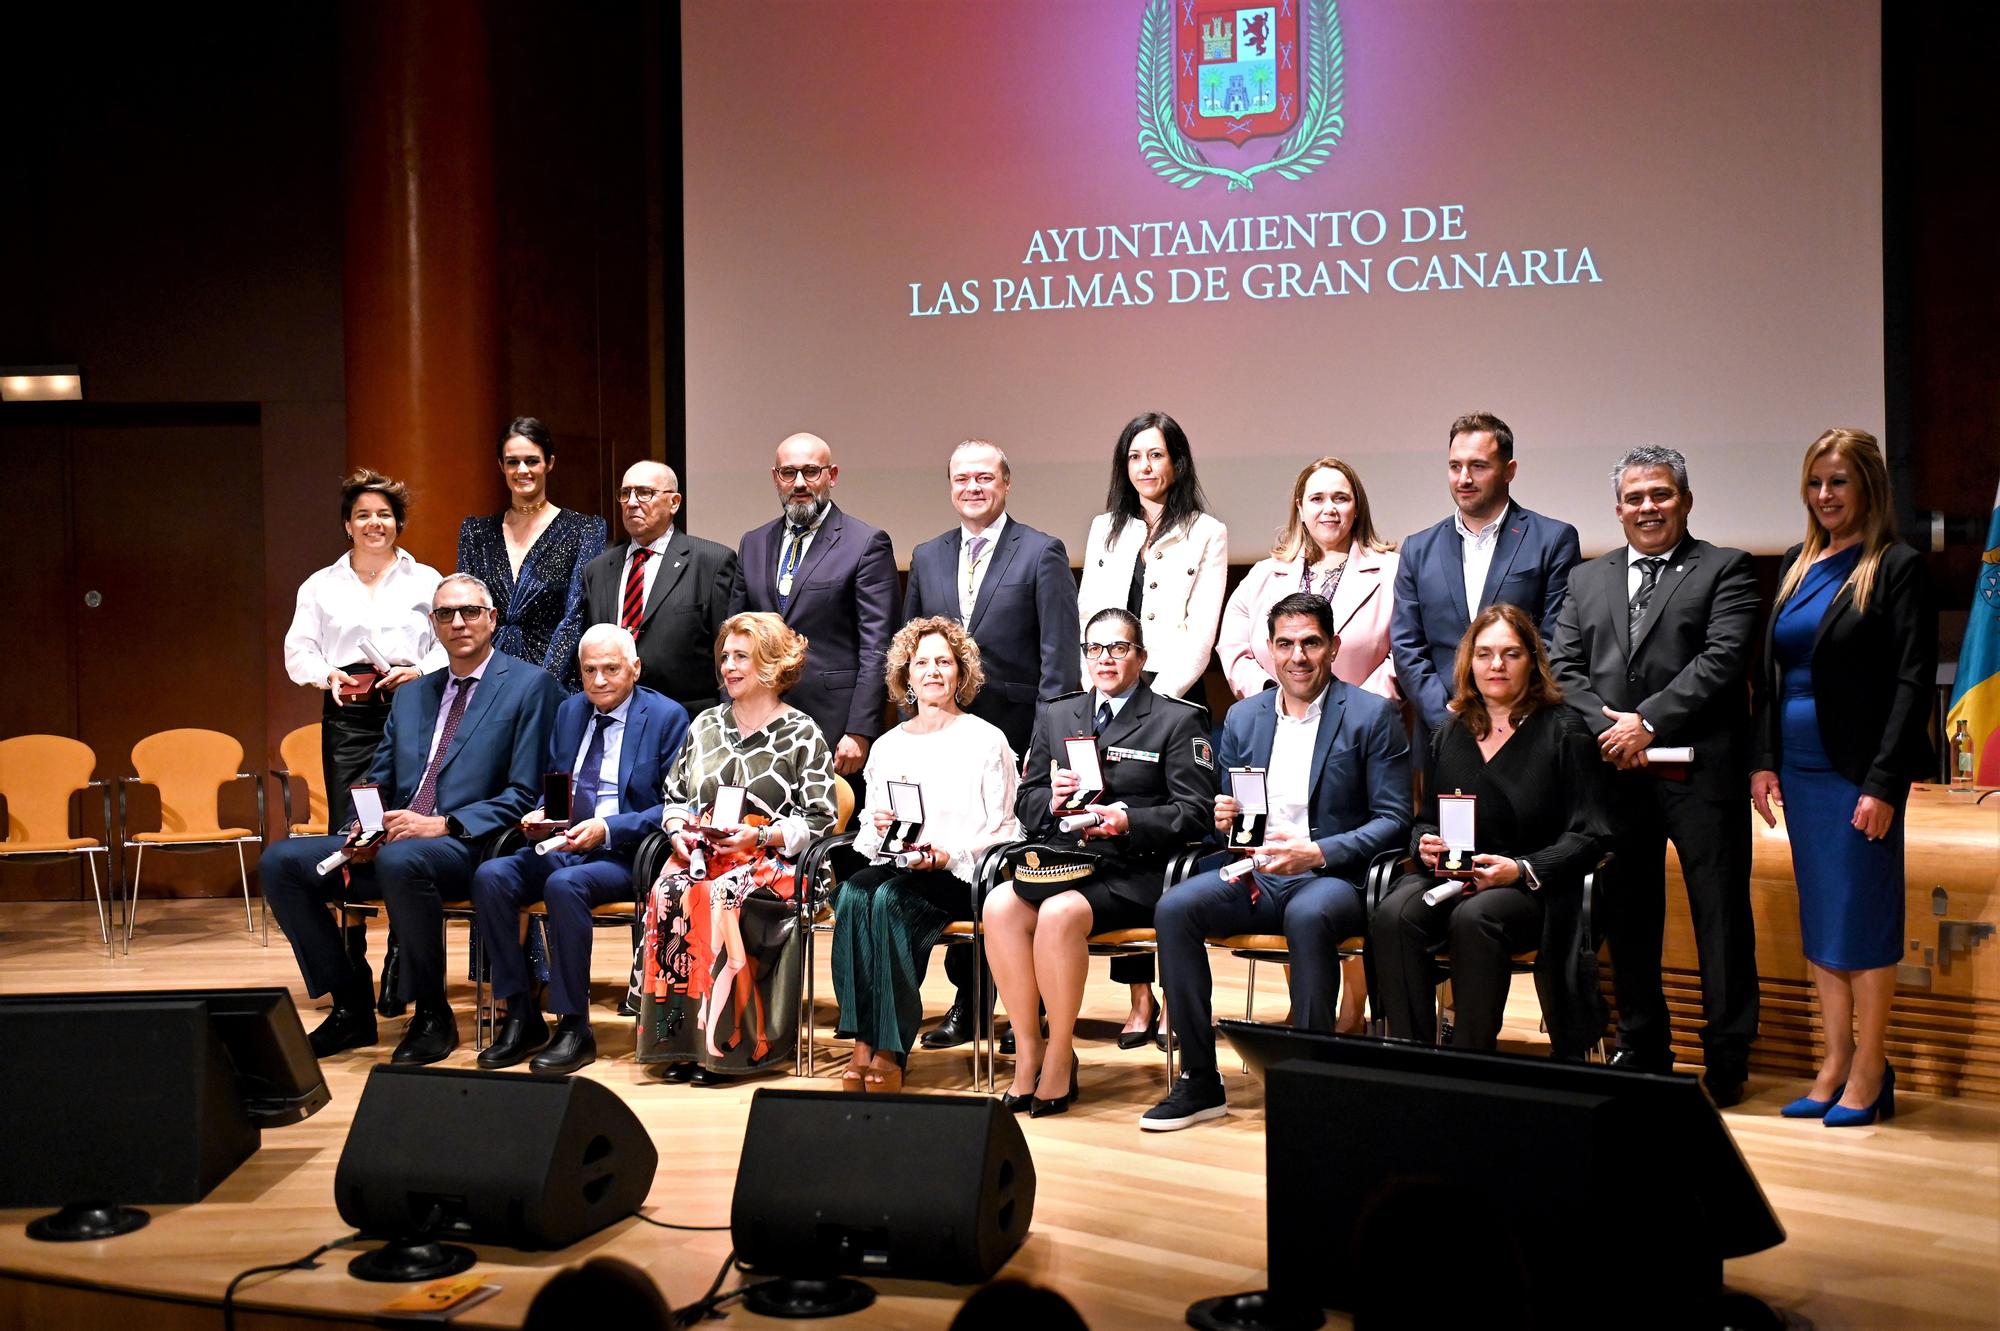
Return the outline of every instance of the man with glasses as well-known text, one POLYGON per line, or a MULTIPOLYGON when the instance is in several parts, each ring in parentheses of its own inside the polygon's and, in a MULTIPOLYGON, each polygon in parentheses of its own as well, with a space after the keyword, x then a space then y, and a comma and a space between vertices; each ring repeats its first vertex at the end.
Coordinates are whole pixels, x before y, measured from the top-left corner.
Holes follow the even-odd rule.
POLYGON ((721 700, 713 661, 716 636, 722 623, 745 607, 744 581, 736 552, 725 545, 688 535, 675 524, 682 502, 675 471, 657 461, 641 461, 626 470, 617 498, 628 539, 609 547, 583 570, 588 623, 620 625, 635 636, 647 687, 674 699, 692 718, 721 700))
MULTIPOLYGON (((902 622, 939 615, 962 622, 978 645, 986 684, 966 709, 999 727, 1018 760, 1032 739, 1040 699, 1051 699, 1077 689, 1078 589, 1063 542, 1011 518, 1005 511, 1012 476, 1005 452, 986 440, 966 440, 955 447, 948 464, 951 503, 960 517, 960 525, 913 550, 902 622)), ((946 952, 946 972, 959 988, 958 998, 942 1023, 923 1037, 926 1048, 949 1048, 973 1038, 970 947, 954 946, 946 952)), ((981 1021, 992 1006, 990 985, 981 1021)))
POLYGON ((889 534, 841 511, 830 498, 839 474, 827 442, 813 434, 791 434, 778 445, 771 474, 782 511, 779 519, 744 534, 739 547, 750 611, 776 613, 809 643, 803 676, 784 699, 814 719, 834 753, 835 771, 853 780, 862 769, 871 740, 881 732, 886 688, 884 676, 889 643, 896 625, 897 572, 889 534))
POLYGON ((460 572, 441 579, 431 604, 435 631, 449 664, 398 690, 369 778, 385 811, 383 839, 353 851, 350 862, 321 874, 318 865, 346 845, 343 836, 289 838, 266 853, 260 870, 263 889, 296 954, 309 996, 333 994, 333 1010, 310 1037, 317 1057, 376 1043, 376 1022, 367 967, 350 958, 327 907, 352 879, 352 897, 385 900, 402 944, 404 997, 415 1005, 409 1026, 391 1061, 401 1064, 435 1063, 449 1055, 459 1042, 456 1023, 445 996, 442 902, 467 900, 483 842, 513 825, 536 803, 561 688, 550 674, 492 649, 495 619, 490 592, 478 578, 460 572))

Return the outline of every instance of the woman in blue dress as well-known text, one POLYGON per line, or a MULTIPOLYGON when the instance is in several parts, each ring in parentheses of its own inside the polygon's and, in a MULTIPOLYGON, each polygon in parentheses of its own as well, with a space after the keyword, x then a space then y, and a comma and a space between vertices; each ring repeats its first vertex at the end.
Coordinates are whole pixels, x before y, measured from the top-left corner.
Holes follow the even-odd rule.
POLYGON ((555 442, 544 423, 525 416, 510 422, 499 444, 499 463, 510 494, 510 508, 495 515, 467 517, 460 528, 457 571, 477 575, 491 592, 499 620, 493 641, 494 648, 546 670, 571 694, 581 689, 576 654, 584 623, 583 568, 605 547, 605 520, 555 506, 547 498, 548 477, 555 465, 555 442))
POLYGON ((1936 612, 1920 555, 1896 540, 1887 472, 1877 440, 1863 431, 1836 428, 1821 435, 1806 452, 1801 490, 1809 516, 1806 540, 1788 553, 1766 642, 1756 721, 1759 752, 1752 778, 1752 801, 1767 825, 1776 826, 1773 802, 1783 807, 1799 895, 1802 943, 1819 1000, 1827 1048, 1811 1090, 1781 1110, 1788 1117, 1821 1118, 1828 1127, 1870 1124, 1894 1115, 1894 1075, 1884 1051, 1898 962, 1904 948, 1904 827, 1909 784, 1936 771, 1929 726, 1936 667, 1936 612))

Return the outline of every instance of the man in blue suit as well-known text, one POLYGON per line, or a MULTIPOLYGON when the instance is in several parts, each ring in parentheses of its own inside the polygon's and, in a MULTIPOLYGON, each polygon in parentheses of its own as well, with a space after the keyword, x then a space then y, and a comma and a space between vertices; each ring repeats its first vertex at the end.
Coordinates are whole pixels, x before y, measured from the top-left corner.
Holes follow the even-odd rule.
POLYGON ((1524 509, 1509 498, 1516 467, 1513 435, 1506 423, 1489 413, 1472 413, 1452 422, 1447 453, 1454 515, 1401 543, 1390 644, 1401 691, 1415 706, 1426 734, 1446 719, 1457 646, 1475 613, 1500 601, 1518 606, 1539 626, 1544 642, 1552 641, 1565 596, 1569 571, 1582 559, 1576 528, 1524 509))
MULTIPOLYGON (((1005 511, 1012 473, 1004 452, 986 440, 966 440, 955 448, 949 462, 950 499, 961 520, 958 527, 914 548, 903 609, 903 622, 936 615, 963 622, 978 646, 986 683, 967 710, 1000 728, 1018 759, 1025 756, 1033 737, 1039 702, 1072 693, 1079 687, 1078 643, 1080 639, 1077 587, 1063 542, 1009 517, 1005 511)), ((978 1010, 981 1030, 990 1019, 991 995, 975 1006, 969 947, 948 948, 945 968, 959 992, 943 1022, 923 1038, 927 1048, 949 1048, 973 1038, 973 1011, 978 1010)))
POLYGON ((779 519, 744 534, 739 548, 749 610, 777 613, 809 643, 803 675, 784 700, 810 715, 834 752, 835 771, 850 778, 862 770, 871 740, 881 732, 886 689, 884 675, 888 647, 895 626, 897 573, 889 534, 841 511, 831 500, 838 472, 826 441, 802 432, 785 438, 776 451, 772 475, 783 511, 779 519))
POLYGON ((1411 824, 1409 745, 1395 704, 1332 677, 1338 646, 1329 602, 1311 593, 1293 593, 1271 607, 1266 624, 1280 686, 1235 703, 1225 717, 1221 753, 1221 793, 1215 798, 1215 828, 1227 838, 1240 807, 1232 793, 1235 768, 1262 769, 1267 803, 1264 836, 1252 855, 1252 871, 1231 881, 1211 869, 1164 893, 1154 923, 1170 1022, 1182 1044, 1182 1074, 1168 1097, 1141 1117, 1143 1130, 1171 1131, 1226 1113, 1224 1090, 1217 1070, 1206 937, 1244 933, 1284 933, 1290 958, 1293 1021, 1309 1030, 1333 1031, 1340 978, 1339 944, 1366 933, 1365 876, 1375 855, 1405 845, 1411 824))
MULTIPOLYGON (((349 870, 360 885, 372 878, 397 925, 403 959, 403 996, 415 1005, 409 1026, 391 1061, 403 1064, 433 1063, 446 1057, 459 1042, 455 1020, 445 998, 442 902, 466 899, 482 843, 515 824, 535 801, 561 687, 547 672, 491 649, 496 620, 488 588, 471 574, 453 574, 440 581, 432 601, 435 631, 449 658, 448 666, 398 690, 368 781, 381 790, 385 838, 354 853, 349 870)), ((344 846, 343 836, 288 838, 265 855, 261 873, 264 893, 294 949, 309 995, 334 994, 333 1012, 310 1036, 319 1057, 376 1042, 368 968, 352 961, 325 905, 343 891, 342 870, 320 875, 316 864, 344 846)))
POLYGON ((553 834, 559 848, 532 847, 478 866, 471 891, 484 950, 491 960, 493 993, 508 1011, 495 1041, 477 1056, 481 1068, 510 1067, 532 1056, 532 1071, 549 1074, 572 1073, 595 1059, 596 1047, 587 1012, 593 907, 614 900, 635 901, 631 862, 643 837, 661 825, 664 778, 687 735, 690 720, 682 705, 638 684, 642 669, 636 639, 623 627, 601 622, 585 632, 578 647, 583 692, 565 699, 556 712, 547 770, 571 775, 568 809, 536 808, 521 821, 530 837, 541 837, 547 821, 568 820, 567 829, 553 834), (561 1018, 553 1040, 533 994, 519 922, 521 910, 538 899, 546 902, 549 951, 549 1008, 561 1018))

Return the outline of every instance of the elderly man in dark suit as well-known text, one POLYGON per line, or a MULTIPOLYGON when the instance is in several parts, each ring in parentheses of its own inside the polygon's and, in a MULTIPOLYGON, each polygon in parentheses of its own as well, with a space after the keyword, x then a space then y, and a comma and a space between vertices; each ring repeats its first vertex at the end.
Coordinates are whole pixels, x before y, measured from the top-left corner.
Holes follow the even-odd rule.
POLYGON ((578 652, 583 691, 564 700, 556 713, 547 771, 570 774, 568 808, 535 808, 522 821, 523 831, 536 840, 554 839, 557 848, 536 845, 478 866, 472 885, 478 927, 491 967, 494 998, 507 1009, 496 1039, 477 1056, 481 1068, 508 1068, 533 1056, 532 1071, 548 1074, 570 1073, 594 1060, 597 1050, 587 1011, 594 906, 619 900, 637 904, 631 866, 640 842, 662 823, 664 779, 689 730, 689 717, 682 705, 638 683, 643 669, 632 634, 616 624, 595 624, 584 632, 578 652), (549 1009, 560 1017, 553 1039, 534 995, 519 923, 521 911, 536 901, 545 901, 549 946, 549 1009))
POLYGON ((1665 911, 1664 856, 1670 838, 1681 861, 1701 971, 1704 1014, 1705 1082, 1719 1105, 1740 1101, 1758 1017, 1759 995, 1750 894, 1749 711, 1746 677, 1760 606, 1751 558, 1745 551, 1714 546, 1687 534, 1692 498, 1682 453, 1652 445, 1628 451, 1613 469, 1614 508, 1629 544, 1578 566, 1570 577, 1550 656, 1567 701, 1597 735, 1602 756, 1620 770, 1612 785, 1612 814, 1618 857, 1606 903, 1618 1009, 1618 1049, 1611 1062, 1654 1072, 1672 1069, 1669 1016, 1659 976, 1665 911), (1691 761, 1649 763, 1648 749, 1692 749, 1691 761))
POLYGON ((886 689, 884 676, 888 646, 896 624, 897 574, 890 535, 838 509, 831 497, 839 473, 825 440, 802 432, 785 438, 777 447, 772 474, 782 512, 778 519, 744 534, 739 549, 750 612, 774 612, 809 642, 804 674, 784 699, 813 718, 834 753, 835 771, 850 778, 861 771, 872 739, 881 733, 886 689))
MULTIPOLYGON (((951 500, 961 524, 913 550, 902 621, 940 615, 963 622, 979 647, 986 683, 967 710, 999 727, 1019 760, 1032 740, 1040 700, 1051 699, 1077 689, 1079 628, 1076 584, 1063 543, 1006 514, 1012 471, 1004 452, 986 440, 965 440, 955 448, 948 463, 951 500)), ((951 1047, 973 1037, 970 947, 956 946, 947 950, 946 971, 958 988, 958 998, 942 1023, 924 1037, 926 1048, 951 1047)), ((979 1010, 983 1024, 991 1010, 991 990, 979 1010)))
POLYGON ((1338 647, 1329 602, 1315 594, 1295 593, 1275 602, 1266 619, 1278 685, 1232 705, 1224 721, 1220 759, 1222 791, 1215 799, 1214 827, 1226 836, 1239 812, 1231 769, 1262 769, 1267 807, 1264 835, 1244 876, 1227 880, 1213 868, 1164 893, 1154 921, 1169 1017, 1183 1048, 1182 1073, 1168 1097, 1142 1116, 1140 1126, 1147 1131, 1177 1130, 1226 1113, 1226 1099, 1217 1067, 1206 937, 1250 932, 1283 933, 1287 940, 1294 1023, 1309 1029, 1332 1032, 1341 974, 1339 945, 1366 932, 1365 877, 1373 856, 1406 844, 1411 823, 1409 747, 1400 713, 1388 699, 1347 684, 1331 673, 1338 647))
POLYGON ((606 549, 583 569, 587 623, 620 625, 635 636, 648 687, 678 702, 691 718, 720 701, 713 660, 716 636, 722 622, 744 608, 745 590, 738 555, 728 546, 688 535, 675 522, 683 501, 675 471, 661 463, 643 460, 627 469, 617 495, 627 539, 606 549))
POLYGON ((1426 734, 1445 720, 1458 643, 1475 614, 1496 601, 1517 605, 1537 624, 1545 641, 1551 638, 1564 600, 1569 572, 1581 559, 1576 528, 1527 510, 1509 497, 1516 470, 1513 434, 1505 422, 1488 413, 1472 413, 1453 422, 1449 434, 1448 465, 1454 514, 1432 527, 1407 538, 1400 547, 1390 646, 1402 695, 1414 704, 1426 734))
MULTIPOLYGON (((481 843, 515 824, 535 802, 561 688, 552 675, 491 648, 496 620, 489 591, 477 577, 456 573, 440 581, 433 600, 434 629, 449 658, 448 666, 398 690, 368 782, 380 788, 386 837, 354 853, 349 869, 363 884, 372 877, 396 922, 403 953, 403 995, 415 1005, 408 1029, 391 1060, 403 1064, 433 1063, 446 1057, 459 1042, 455 1020, 445 998, 442 902, 467 898, 481 843)), ((322 876, 315 866, 345 844, 343 836, 288 838, 265 856, 262 869, 263 889, 296 954, 309 995, 334 994, 333 1012, 310 1036, 318 1057, 376 1042, 368 969, 353 963, 324 904, 340 895, 344 876, 340 867, 322 876)))

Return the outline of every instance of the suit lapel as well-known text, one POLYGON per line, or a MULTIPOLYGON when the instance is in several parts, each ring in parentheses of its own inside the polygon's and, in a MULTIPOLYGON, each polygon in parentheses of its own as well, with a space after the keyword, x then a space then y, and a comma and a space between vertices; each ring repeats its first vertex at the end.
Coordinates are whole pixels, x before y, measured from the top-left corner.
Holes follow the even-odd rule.
POLYGON ((508 657, 496 650, 491 655, 488 666, 475 687, 448 750, 439 766, 440 780, 443 771, 465 748, 470 738, 494 704, 494 697, 502 687, 510 666, 508 657))
POLYGON ((690 541, 686 534, 676 527, 669 540, 666 548, 659 557, 663 564, 656 573, 652 590, 648 597, 641 618, 641 627, 647 624, 685 573, 689 562, 690 541))
POLYGON ((1629 597, 1626 593, 1629 581, 1629 547, 1621 547, 1610 555, 1610 573, 1602 590, 1602 611, 1604 619, 1617 643, 1621 658, 1629 662, 1632 652, 1629 630, 1629 597))
POLYGON ((1007 568, 1019 545, 1020 523, 1009 519, 993 552, 988 558, 988 566, 980 584, 971 615, 966 624, 968 632, 976 633, 987 607, 1005 576, 1007 568))
POLYGON ((1335 738, 1344 720, 1345 689, 1337 678, 1330 677, 1322 705, 1322 714, 1315 738, 1309 784, 1307 807, 1307 819, 1310 826, 1319 782, 1335 738))
POLYGON ((813 572, 839 540, 844 516, 838 508, 834 506, 813 536, 803 558, 795 572, 785 615, 788 622, 794 620, 800 605, 801 595, 813 572))
POLYGON ((783 538, 784 520, 781 516, 777 521, 756 530, 745 541, 743 550, 744 574, 747 582, 761 594, 760 604, 775 607, 778 603, 776 560, 783 538))
POLYGON ((1351 620, 1381 590, 1380 561, 1371 554, 1350 553, 1347 569, 1335 590, 1333 613, 1336 637, 1340 635, 1351 620))
POLYGON ((913 577, 920 577, 925 584, 922 602, 926 607, 947 606, 955 610, 958 605, 956 574, 963 543, 963 528, 954 528, 935 548, 934 556, 926 561, 926 567, 921 570, 913 569, 913 577))
POLYGON ((1450 600, 1457 614, 1457 622, 1469 623, 1473 614, 1465 599, 1463 538, 1458 534, 1455 518, 1448 518, 1443 525, 1441 538, 1433 543, 1431 551, 1431 575, 1445 586, 1450 600))
POLYGON ((1526 514, 1517 507, 1510 505, 1508 511, 1503 513, 1492 559, 1482 588, 1479 609, 1492 604, 1497 590, 1510 570, 1512 563, 1525 540, 1526 514))
POLYGON ((652 709, 645 704, 643 698, 635 692, 628 710, 624 734, 622 738, 618 772, 620 810, 625 811, 625 792, 629 789, 637 756, 646 742, 646 733, 652 720, 652 709))
POLYGON ((1108 754, 1109 748, 1122 742, 1139 729, 1140 720, 1151 711, 1152 697, 1150 689, 1141 682, 1125 704, 1114 716, 1103 734, 1098 737, 1099 753, 1108 754))
POLYGON ((1677 552, 1678 557, 1661 568, 1652 599, 1637 636, 1630 646, 1630 655, 1636 655, 1644 645, 1674 595, 1688 579, 1699 558, 1699 552, 1693 540, 1684 540, 1682 548, 1677 552))
POLYGON ((1250 714, 1251 732, 1247 755, 1248 764, 1268 769, 1275 737, 1277 711, 1283 688, 1275 688, 1258 695, 1260 700, 1268 700, 1268 705, 1253 708, 1250 714))

